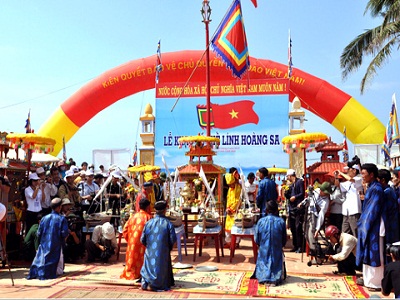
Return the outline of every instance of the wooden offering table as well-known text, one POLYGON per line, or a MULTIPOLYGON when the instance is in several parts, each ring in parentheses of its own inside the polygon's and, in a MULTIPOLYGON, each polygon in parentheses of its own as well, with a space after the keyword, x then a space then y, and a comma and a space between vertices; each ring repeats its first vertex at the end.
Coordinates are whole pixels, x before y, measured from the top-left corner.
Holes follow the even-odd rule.
POLYGON ((222 227, 219 225, 215 227, 211 228, 205 228, 205 231, 200 225, 196 225, 193 229, 193 232, 195 236, 194 245, 194 251, 193 260, 194 262, 196 258, 197 244, 199 241, 199 256, 203 255, 202 254, 202 246, 204 237, 211 236, 214 240, 216 252, 217 262, 220 262, 219 249, 220 247, 221 249, 222 257, 224 257, 223 246, 223 236, 222 227))
POLYGON ((258 248, 257 244, 255 242, 254 238, 255 230, 255 226, 248 228, 242 228, 234 225, 231 229, 231 236, 230 257, 230 261, 231 263, 234 256, 235 251, 236 239, 237 237, 244 238, 251 238, 252 240, 253 253, 254 257, 255 263, 257 262, 258 248))

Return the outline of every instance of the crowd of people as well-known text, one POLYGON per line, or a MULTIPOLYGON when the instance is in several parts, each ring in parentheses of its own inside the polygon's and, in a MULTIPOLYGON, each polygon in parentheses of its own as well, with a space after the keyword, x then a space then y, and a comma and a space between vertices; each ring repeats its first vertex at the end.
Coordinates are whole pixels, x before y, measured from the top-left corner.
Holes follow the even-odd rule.
MULTIPOLYGON (((55 278, 63 273, 65 262, 76 262, 86 257, 86 263, 92 263, 98 260, 106 264, 114 254, 117 248, 116 231, 122 227, 122 233, 125 237, 128 245, 127 254, 127 265, 120 278, 132 279, 145 276, 140 274, 146 252, 145 241, 141 234, 147 223, 152 217, 151 211, 158 217, 155 227, 169 226, 168 220, 165 216, 166 203, 164 199, 163 183, 167 180, 165 172, 145 174, 145 183, 140 187, 136 174, 124 173, 115 166, 111 166, 109 170, 105 171, 104 167, 100 165, 100 172, 94 173, 94 166, 84 162, 78 168, 72 158, 68 163, 61 161, 57 165, 38 167, 35 172, 29 173, 27 186, 22 189, 24 214, 23 223, 23 244, 22 255, 24 259, 32 262, 28 278, 49 279, 55 278), (92 214, 99 212, 104 208, 111 215, 110 220, 97 225, 93 229, 88 240, 82 231, 86 226, 85 219, 92 214), (121 211, 126 211, 127 218, 121 219, 121 211)), ((148 278, 147 285, 154 289, 165 288, 171 285, 148 278)), ((176 240, 176 235, 171 235, 171 240, 167 247, 171 250, 176 240)), ((147 240, 153 242, 154 236, 150 235, 147 240)), ((161 255, 154 252, 148 255, 161 255)), ((171 274, 172 276, 172 267, 170 262, 171 274)))
MULTIPOLYGON (((54 201, 60 199, 60 214, 67 222, 68 230, 66 239, 62 241, 65 261, 69 262, 74 261, 84 256, 85 248, 85 242, 82 237, 82 228, 84 224, 83 214, 95 212, 100 210, 101 206, 107 204, 93 201, 94 195, 98 192, 104 181, 105 176, 102 173, 94 174, 93 166, 89 166, 86 162, 82 163, 81 168, 78 168, 72 159, 67 165, 62 161, 57 165, 49 166, 47 170, 42 167, 37 168, 36 171, 29 174, 27 187, 22 190, 24 202, 23 206, 25 214, 23 230, 24 242, 23 253, 25 258, 29 260, 36 255, 33 250, 38 250, 37 239, 38 231, 43 220, 48 215, 55 213, 51 208, 54 201), (35 249, 31 246, 35 244, 35 249)), ((121 192, 121 203, 124 203, 126 195, 121 192)), ((109 187, 106 187, 105 192, 109 192, 109 187)), ((113 176, 113 172, 110 172, 110 176, 113 176)))
MULTIPOLYGON (((343 170, 336 170, 326 181, 307 186, 293 169, 289 169, 281 185, 277 184, 264 167, 249 173, 244 183, 236 168, 232 168, 223 176, 225 188, 223 198, 225 213, 224 223, 225 247, 231 248, 231 231, 238 208, 243 204, 243 194, 249 202, 249 206, 259 213, 260 217, 255 224, 255 241, 259 248, 257 260, 253 276, 261 283, 276 285, 282 284, 287 276, 283 249, 287 241, 287 229, 292 233, 292 252, 301 253, 308 251, 310 258, 323 258, 332 263, 337 263, 338 269, 335 273, 342 275, 356 275, 356 270, 363 274, 356 281, 371 290, 389 294, 398 279, 394 274, 398 274, 399 249, 399 234, 400 180, 396 172, 378 168, 375 164, 361 164, 356 156, 343 170), (321 253, 321 241, 329 242, 328 251, 321 253)), ((29 175, 27 185, 24 191, 26 205, 25 224, 24 257, 32 262, 28 278, 51 279, 63 273, 64 263, 74 261, 85 256, 88 264, 98 259, 106 263, 117 249, 116 234, 117 227, 122 224, 122 234, 127 242, 126 263, 120 277, 129 280, 138 280, 146 290, 169 290, 174 284, 170 252, 176 241, 174 226, 165 215, 169 202, 164 192, 167 179, 165 173, 145 175, 145 180, 140 187, 136 178, 127 176, 117 169, 95 173, 93 165, 82 163, 80 168, 73 163, 67 164, 61 163, 46 170, 42 166, 29 175), (110 221, 96 226, 90 239, 84 240, 82 234, 85 215, 99 211, 103 206, 110 210, 112 217, 110 221), (130 207, 128 217, 121 224, 120 215, 125 206, 130 207), (102 189, 104 197, 95 197, 102 189)), ((236 239, 234 247, 239 247, 240 240, 236 239)))
POLYGON ((337 263, 338 269, 334 274, 347 275, 356 275, 356 270, 362 274, 357 280, 357 284, 364 286, 371 291, 381 291, 387 294, 388 278, 389 271, 385 271, 397 255, 389 255, 389 247, 399 241, 400 185, 397 172, 386 169, 378 169, 377 165, 370 163, 361 164, 359 159, 356 155, 343 170, 335 170, 332 176, 322 183, 306 186, 301 178, 296 178, 294 170, 288 170, 287 175, 289 186, 286 190, 285 197, 288 202, 289 219, 288 226, 292 234, 293 252, 301 253, 307 249, 310 258, 316 257, 318 263, 322 263, 324 258, 332 263, 337 263), (322 250, 322 245, 328 246, 322 250))
MULTIPOLYGON (((400 272, 393 266, 398 266, 398 256, 400 221, 400 183, 398 171, 390 171, 386 168, 378 169, 377 165, 370 163, 361 164, 359 159, 356 155, 343 170, 337 170, 322 183, 318 180, 307 186, 303 178, 296 176, 295 170, 289 169, 280 187, 270 178, 264 168, 260 168, 257 172, 258 185, 254 189, 250 180, 246 183, 246 192, 254 196, 254 205, 260 209, 261 218, 256 225, 255 241, 259 246, 259 252, 253 277, 263 282, 275 285, 281 284, 286 275, 283 248, 286 243, 286 228, 291 232, 293 248, 291 252, 302 253, 307 251, 311 261, 314 257, 319 265, 324 262, 337 263, 338 270, 333 273, 341 275, 356 275, 358 270, 361 274, 356 283, 364 286, 371 291, 380 291, 387 296, 398 280, 394 275, 400 272), (287 210, 284 218, 279 211, 279 207, 283 207, 287 210), (282 234, 282 223, 285 229, 282 234)), ((231 213, 232 205, 228 198, 227 215, 231 213)), ((228 194, 233 192, 234 186, 230 184, 228 194)), ((226 225, 225 230, 229 232, 230 228, 226 225)), ((399 296, 399 292, 395 290, 395 295, 399 296)), ((236 173, 233 168, 231 173, 236 173)))

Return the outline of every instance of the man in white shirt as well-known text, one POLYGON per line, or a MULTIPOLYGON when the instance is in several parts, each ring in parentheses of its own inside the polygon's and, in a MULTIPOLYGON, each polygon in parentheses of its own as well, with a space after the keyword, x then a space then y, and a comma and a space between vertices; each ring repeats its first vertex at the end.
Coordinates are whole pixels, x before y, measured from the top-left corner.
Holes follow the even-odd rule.
POLYGON ((101 225, 97 225, 94 229, 91 239, 86 240, 85 245, 87 252, 87 262, 94 262, 96 258, 100 258, 103 262, 107 262, 111 255, 115 253, 115 250, 118 246, 113 225, 108 222, 101 225))
POLYGON ((333 248, 336 249, 336 254, 327 256, 330 262, 337 263, 338 267, 338 271, 334 271, 333 274, 352 275, 356 275, 356 269, 355 258, 356 254, 357 238, 349 234, 341 232, 336 226, 331 225, 326 228, 325 233, 326 238, 328 238, 333 245, 333 248))
POLYGON ((360 195, 364 191, 362 182, 362 178, 360 174, 360 167, 357 163, 349 162, 348 167, 344 168, 347 169, 347 174, 337 170, 338 174, 339 174, 347 180, 340 183, 340 188, 343 194, 345 192, 345 200, 342 204, 342 215, 343 213, 342 232, 351 234, 357 238, 357 223, 360 217, 362 209, 362 205, 360 195))
POLYGON ((57 194, 58 190, 56 186, 52 183, 52 178, 49 173, 46 177, 45 171, 43 167, 40 167, 36 169, 36 173, 40 179, 40 185, 43 185, 44 187, 45 200, 41 203, 42 207, 42 211, 41 212, 43 216, 47 215, 47 214, 51 213, 51 206, 50 208, 51 201, 57 194))
POLYGON ((257 186, 255 182, 255 174, 252 172, 250 172, 247 177, 247 181, 245 183, 245 190, 248 196, 248 197, 250 204, 254 206, 255 201, 257 193, 257 186))
POLYGON ((100 188, 94 181, 94 174, 93 170, 89 169, 85 172, 86 181, 81 184, 80 186, 81 188, 80 193, 82 200, 81 205, 82 203, 82 210, 87 212, 89 214, 99 211, 100 207, 97 203, 92 203, 92 201, 95 196, 98 192, 100 188))

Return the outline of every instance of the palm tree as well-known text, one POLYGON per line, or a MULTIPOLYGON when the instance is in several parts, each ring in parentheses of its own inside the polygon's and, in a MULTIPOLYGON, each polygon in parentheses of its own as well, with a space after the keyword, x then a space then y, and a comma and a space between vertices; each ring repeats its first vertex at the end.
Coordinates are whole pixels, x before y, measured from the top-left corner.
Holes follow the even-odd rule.
POLYGON ((389 59, 393 50, 397 50, 400 46, 399 33, 400 35, 400 0, 370 0, 367 5, 364 14, 370 11, 372 17, 382 17, 383 21, 381 25, 374 28, 370 29, 359 35, 346 46, 341 55, 340 60, 340 64, 342 71, 342 77, 345 81, 351 73, 359 69, 363 62, 364 56, 371 56, 372 58, 361 82, 360 89, 362 95, 368 83, 369 84, 377 73, 377 69, 381 68, 389 59))

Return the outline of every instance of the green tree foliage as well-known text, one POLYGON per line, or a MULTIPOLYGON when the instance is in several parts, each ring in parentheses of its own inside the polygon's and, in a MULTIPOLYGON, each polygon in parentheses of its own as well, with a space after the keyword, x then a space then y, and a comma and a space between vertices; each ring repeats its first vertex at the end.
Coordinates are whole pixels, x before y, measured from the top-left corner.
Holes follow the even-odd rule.
POLYGON ((398 50, 400 45, 399 41, 400 25, 400 0, 370 0, 367 4, 364 15, 369 12, 373 18, 382 18, 382 23, 377 27, 367 30, 355 38, 346 46, 341 55, 340 60, 340 64, 342 71, 342 77, 345 81, 350 74, 358 70, 367 56, 372 58, 361 81, 360 90, 362 95, 366 88, 372 81, 378 70, 390 59, 392 52, 398 50))

